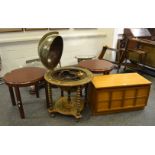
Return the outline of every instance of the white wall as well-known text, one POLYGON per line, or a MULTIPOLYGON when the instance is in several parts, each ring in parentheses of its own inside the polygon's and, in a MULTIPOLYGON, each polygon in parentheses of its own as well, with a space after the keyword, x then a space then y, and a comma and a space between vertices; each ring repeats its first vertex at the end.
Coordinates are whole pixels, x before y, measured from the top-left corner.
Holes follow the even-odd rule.
MULTIPOLYGON (((24 32, 0 34, 0 54, 2 58, 2 71, 0 72, 0 76, 2 76, 7 72, 11 71, 13 69, 21 67, 25 65, 25 61, 31 59, 38 58, 38 53, 37 49, 38 45, 38 42, 43 35, 49 31, 36 31, 34 32, 24 32)), ((62 66, 70 65, 78 63, 77 62, 75 58, 76 55, 95 55, 97 56, 100 52, 102 48, 103 44, 104 45, 112 46, 113 38, 113 34, 114 30, 112 29, 107 29, 103 28, 105 29, 87 30, 63 30, 59 31, 60 35, 63 37, 64 41, 64 47, 63 54, 61 60, 62 66)), ((106 56, 106 57, 110 59, 111 55, 109 52, 106 56)))
MULTIPOLYGON (((115 28, 113 34, 113 43, 112 47, 115 48, 117 47, 117 43, 119 36, 119 34, 123 34, 124 28, 115 28)), ((114 62, 116 56, 116 52, 113 51, 111 57, 111 58, 114 62)))

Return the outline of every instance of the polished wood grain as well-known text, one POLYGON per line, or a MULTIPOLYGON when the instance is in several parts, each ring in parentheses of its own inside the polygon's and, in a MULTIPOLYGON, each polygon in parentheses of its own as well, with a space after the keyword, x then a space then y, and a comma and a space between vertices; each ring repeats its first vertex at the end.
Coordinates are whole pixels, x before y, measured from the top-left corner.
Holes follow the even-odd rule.
POLYGON ((32 85, 32 84, 44 79, 44 75, 46 71, 44 68, 34 67, 23 67, 25 68, 20 68, 13 70, 10 72, 6 74, 5 73, 4 79, 5 83, 12 86, 16 86, 17 85, 22 87, 30 85, 32 85))
POLYGON ((92 81, 92 82, 96 89, 101 88, 117 87, 128 86, 134 86, 138 85, 151 84, 151 82, 150 81, 146 79, 142 76, 137 73, 128 73, 124 74, 115 74, 100 76, 95 76, 92 81))
POLYGON ((91 109, 93 115, 101 114, 105 114, 115 112, 119 112, 123 111, 134 110, 143 109, 147 104, 148 97, 149 95, 151 82, 136 73, 129 73, 125 74, 116 74, 104 76, 98 76, 94 77, 90 86, 89 93, 89 102, 91 109))
MULTIPOLYGON (((19 87, 25 87, 33 85, 35 85, 36 92, 36 96, 39 97, 39 95, 38 86, 39 82, 44 82, 44 74, 46 73, 46 69, 37 67, 24 67, 26 68, 21 68, 13 70, 10 72, 6 74, 5 73, 4 80, 5 84, 7 84, 9 89, 11 99, 12 103, 13 106, 17 105, 20 113, 20 115, 22 119, 25 118, 24 108, 23 107, 22 100, 19 87), (15 95, 16 97, 16 102, 15 99, 15 95)), ((46 99, 47 103, 47 107, 49 107, 49 102, 47 96, 47 88, 45 85, 46 99)))
POLYGON ((105 60, 93 59, 94 60, 90 60, 80 61, 78 65, 80 67, 88 69, 92 72, 94 73, 98 73, 109 74, 112 69, 114 68, 114 64, 105 60))

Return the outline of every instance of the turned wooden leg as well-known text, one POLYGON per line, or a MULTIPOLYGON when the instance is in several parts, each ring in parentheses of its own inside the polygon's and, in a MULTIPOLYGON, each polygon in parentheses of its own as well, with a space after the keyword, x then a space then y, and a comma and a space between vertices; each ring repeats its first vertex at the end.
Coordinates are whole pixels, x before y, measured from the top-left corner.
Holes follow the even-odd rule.
POLYGON ((35 84, 35 87, 36 97, 39 98, 39 93, 38 82, 35 84))
POLYGON ((88 84, 86 84, 85 89, 85 102, 87 105, 87 101, 88 89, 88 84))
POLYGON ((20 114, 21 118, 24 119, 25 117, 25 115, 22 103, 21 99, 20 90, 19 92, 19 87, 15 87, 15 91, 17 100, 17 104, 20 114))
POLYGON ((53 108, 53 104, 52 93, 52 89, 50 84, 48 82, 47 86, 48 84, 48 95, 49 105, 52 109, 53 108))
POLYGON ((82 97, 83 96, 82 91, 82 87, 80 90, 80 96, 82 97))
POLYGON ((49 108, 50 106, 50 104, 48 94, 48 85, 46 81, 45 83, 45 89, 46 101, 46 107, 49 108))
POLYGON ((64 97, 64 93, 62 89, 61 90, 61 97, 64 97))
POLYGON ((77 89, 77 90, 76 94, 77 92, 76 97, 77 110, 77 114, 76 115, 78 119, 81 118, 80 111, 80 89, 81 91, 80 85, 77 89))
POLYGON ((69 89, 68 91, 68 101, 70 104, 71 100, 71 93, 69 89))
POLYGON ((15 106, 16 104, 15 98, 14 95, 13 87, 9 86, 8 86, 10 94, 12 105, 15 106))

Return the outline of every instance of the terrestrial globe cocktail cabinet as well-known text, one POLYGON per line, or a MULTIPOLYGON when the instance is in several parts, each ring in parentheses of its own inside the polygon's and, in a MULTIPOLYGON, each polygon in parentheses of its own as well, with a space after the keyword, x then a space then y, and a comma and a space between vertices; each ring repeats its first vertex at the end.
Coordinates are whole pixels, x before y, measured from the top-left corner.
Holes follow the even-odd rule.
POLYGON ((62 55, 63 47, 63 41, 62 37, 57 34, 54 34, 52 32, 45 34, 41 39, 38 48, 38 53, 41 61, 43 64, 48 70, 45 75, 44 77, 47 82, 48 90, 48 95, 49 105, 50 105, 48 109, 49 113, 53 114, 56 113, 60 113, 66 115, 72 115, 77 119, 81 118, 81 111, 83 110, 84 104, 87 100, 87 89, 88 83, 92 80, 93 76, 93 75, 89 70, 78 67, 66 67, 56 68, 56 67, 60 61, 62 55), (52 98, 52 89, 53 87, 57 87, 61 89, 61 95, 59 99, 58 99, 54 102, 52 98), (85 89, 85 96, 83 100, 81 93, 81 92, 84 87, 85 89), (68 95, 66 96, 63 94, 64 90, 68 95), (70 94, 73 92, 77 92, 72 95, 70 94))

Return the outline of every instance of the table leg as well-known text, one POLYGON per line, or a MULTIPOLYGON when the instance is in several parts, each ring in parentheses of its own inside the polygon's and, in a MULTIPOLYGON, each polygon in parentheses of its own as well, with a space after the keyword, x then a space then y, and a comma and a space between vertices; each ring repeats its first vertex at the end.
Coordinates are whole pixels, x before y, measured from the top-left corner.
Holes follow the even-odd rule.
POLYGON ((36 97, 39 98, 39 93, 38 82, 35 84, 35 87, 36 97))
POLYGON ((16 104, 15 98, 14 95, 13 87, 9 86, 8 85, 9 90, 12 103, 13 106, 17 105, 16 104))
POLYGON ((82 88, 81 86, 80 93, 81 98, 83 96, 82 93, 82 88))
POLYGON ((71 93, 69 89, 68 91, 68 101, 70 104, 71 100, 71 93))
POLYGON ((50 107, 50 103, 48 95, 48 84, 49 83, 45 82, 45 89, 46 101, 46 105, 48 109, 50 107))
POLYGON ((78 119, 81 118, 80 111, 80 103, 81 105, 80 100, 81 96, 80 98, 80 93, 81 87, 79 87, 81 86, 77 87, 76 97, 77 111, 76 115, 78 119))
POLYGON ((103 74, 105 75, 109 75, 110 71, 104 71, 103 74))
POLYGON ((20 114, 20 115, 22 119, 25 118, 25 115, 22 103, 21 98, 19 87, 15 87, 15 91, 17 100, 17 104, 20 114))
POLYGON ((85 102, 87 105, 87 101, 88 89, 88 84, 86 84, 85 87, 85 102))
POLYGON ((64 93, 62 89, 61 90, 61 97, 64 97, 64 93))
POLYGON ((52 89, 50 84, 48 82, 48 98, 50 107, 53 108, 53 104, 52 93, 52 89))

